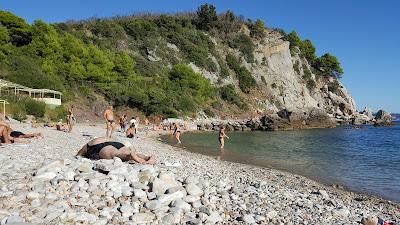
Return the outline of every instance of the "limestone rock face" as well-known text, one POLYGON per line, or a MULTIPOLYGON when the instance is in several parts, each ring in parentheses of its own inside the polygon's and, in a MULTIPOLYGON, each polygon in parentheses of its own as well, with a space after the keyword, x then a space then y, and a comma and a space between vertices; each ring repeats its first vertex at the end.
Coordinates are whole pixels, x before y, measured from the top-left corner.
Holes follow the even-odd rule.
MULTIPOLYGON (((242 59, 242 65, 249 70, 256 82, 263 97, 257 96, 256 103, 258 110, 264 114, 273 114, 283 110, 308 117, 314 110, 323 111, 329 116, 338 122, 351 120, 356 112, 355 104, 353 99, 343 85, 339 81, 339 86, 334 93, 330 91, 328 87, 330 83, 336 82, 333 78, 319 77, 312 73, 312 70, 306 59, 298 53, 290 51, 289 42, 283 40, 283 36, 279 32, 271 30, 266 30, 267 34, 263 40, 256 41, 255 45, 254 56, 254 62, 250 63, 244 59, 238 50, 230 48, 216 42, 216 48, 219 53, 223 55, 229 53, 233 54, 237 57, 242 59), (310 82, 315 82, 315 87, 308 88, 307 81, 304 77, 306 72, 310 77, 310 82)), ((238 88, 238 82, 234 74, 222 79, 218 76, 218 72, 211 73, 191 63, 190 65, 194 70, 210 80, 210 82, 217 86, 221 85, 232 84, 238 88)), ((300 118, 300 124, 304 119, 300 118)))

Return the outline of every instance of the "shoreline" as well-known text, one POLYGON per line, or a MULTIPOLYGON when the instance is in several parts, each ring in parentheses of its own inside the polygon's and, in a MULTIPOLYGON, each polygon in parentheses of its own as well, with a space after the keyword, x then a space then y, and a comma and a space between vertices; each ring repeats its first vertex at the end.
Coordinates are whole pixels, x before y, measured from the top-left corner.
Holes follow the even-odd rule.
MULTIPOLYGON (((146 138, 143 133, 139 133, 141 138, 133 140, 125 138, 116 133, 116 138, 122 141, 130 140, 139 153, 156 155, 157 162, 155 166, 151 166, 151 170, 172 172, 178 181, 183 180, 189 176, 193 176, 210 184, 211 191, 216 189, 216 192, 211 192, 210 200, 218 199, 216 203, 200 202, 214 213, 210 214, 199 212, 194 203, 190 203, 192 207, 190 212, 184 213, 179 219, 180 223, 186 218, 195 214, 205 221, 213 216, 215 211, 219 216, 215 223, 242 224, 253 222, 261 224, 269 222, 273 224, 331 224, 335 223, 356 224, 363 218, 369 216, 376 216, 394 222, 400 222, 400 204, 396 203, 374 196, 352 192, 325 185, 305 177, 288 172, 274 169, 226 161, 217 160, 213 157, 186 151, 159 141, 160 135, 168 133, 161 131, 152 131, 146 138), (179 162, 182 166, 175 167, 167 166, 174 162, 179 162)), ((89 134, 93 136, 102 136, 105 132, 103 126, 78 125, 72 134, 61 132, 46 128, 31 128, 24 124, 11 125, 23 131, 35 132, 42 131, 45 135, 45 139, 35 139, 27 146, 1 146, 0 151, 0 165, 3 171, 0 175, 0 209, 0 221, 15 215, 28 222, 40 221, 39 215, 32 215, 32 201, 21 200, 20 193, 28 191, 30 186, 35 185, 32 173, 46 164, 65 158, 75 163, 87 163, 74 157, 77 151, 89 138, 81 134, 89 134)), ((162 224, 162 217, 155 213, 154 221, 162 224)), ((82 210, 82 205, 68 209, 73 212, 82 210)), ((100 220, 105 220, 101 213, 94 214, 100 220)), ((147 212, 144 203, 138 209, 147 212)), ((66 219, 60 215, 69 214, 65 211, 59 215, 61 219, 66 219)), ((70 202, 70 196, 62 201, 70 202)), ((118 214, 117 218, 122 220, 123 215, 118 214)), ((141 167, 135 163, 132 168, 141 167)), ((78 180, 69 182, 77 184, 78 180)), ((45 213, 42 222, 47 217, 45 213)))
MULTIPOLYGON (((335 182, 330 182, 321 178, 322 179, 318 179, 318 177, 309 177, 284 168, 279 168, 269 164, 267 165, 259 165, 231 160, 218 159, 216 160, 221 161, 240 164, 241 165, 252 166, 260 168, 264 168, 272 170, 278 171, 290 174, 294 176, 300 176, 304 178, 318 183, 319 184, 339 190, 343 190, 345 191, 367 196, 371 198, 376 198, 382 201, 387 201, 391 203, 399 204, 400 206, 400 201, 393 200, 380 195, 376 193, 366 191, 358 190, 349 187, 335 182)), ((215 160, 219 156, 215 155, 198 153, 199 152, 188 150, 190 149, 184 146, 180 146, 176 144, 174 145, 163 140, 162 141, 158 140, 162 143, 172 147, 180 149, 200 156, 209 157, 215 160)), ((189 131, 184 131, 184 133, 194 133, 192 134, 207 132, 219 132, 215 130, 191 130, 189 131)), ((234 132, 277 132, 275 131, 231 131, 234 132)), ((159 137, 164 138, 169 135, 167 131, 166 134, 159 135, 159 137)), ((331 128, 308 128, 311 129, 333 129, 331 128)), ((350 127, 355 125, 340 125, 343 127, 350 127)), ((361 126, 372 126, 374 125, 368 124, 364 124, 361 126)), ((281 132, 285 132, 282 129, 281 132)))

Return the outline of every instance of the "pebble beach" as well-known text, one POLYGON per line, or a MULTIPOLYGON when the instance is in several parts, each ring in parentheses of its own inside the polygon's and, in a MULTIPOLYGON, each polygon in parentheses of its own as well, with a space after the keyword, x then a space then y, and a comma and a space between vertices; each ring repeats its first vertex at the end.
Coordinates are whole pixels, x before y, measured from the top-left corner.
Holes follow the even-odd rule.
POLYGON ((10 124, 14 129, 29 133, 42 132, 44 139, 31 139, 29 144, 1 145, 0 150, 0 224, 169 224, 332 224, 360 224, 361 219, 369 217, 369 221, 375 221, 378 217, 396 224, 400 224, 400 204, 364 194, 350 192, 338 187, 324 185, 301 176, 277 170, 218 160, 214 157, 188 152, 161 142, 159 136, 166 133, 152 131, 148 134, 140 133, 138 139, 126 139, 121 132, 116 132, 114 137, 122 142, 130 141, 139 153, 156 156, 156 165, 142 165, 123 162, 118 159, 93 161, 75 156, 78 150, 92 138, 105 135, 105 125, 77 125, 72 133, 59 132, 52 128, 31 128, 29 124, 10 124))

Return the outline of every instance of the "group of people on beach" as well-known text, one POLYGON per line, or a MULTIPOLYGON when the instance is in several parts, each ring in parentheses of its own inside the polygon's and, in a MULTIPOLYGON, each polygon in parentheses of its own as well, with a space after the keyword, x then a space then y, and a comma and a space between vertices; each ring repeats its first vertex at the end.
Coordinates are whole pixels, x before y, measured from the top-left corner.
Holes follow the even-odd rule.
MULTIPOLYGON (((115 157, 119 157, 124 161, 133 161, 144 164, 154 164, 155 160, 154 156, 145 156, 136 152, 136 151, 130 142, 122 143, 111 138, 118 122, 121 132, 125 132, 125 137, 130 138, 135 137, 139 123, 139 118, 132 117, 129 121, 127 115, 123 114, 116 122, 113 107, 110 105, 104 112, 103 117, 106 123, 106 136, 91 140, 78 151, 77 155, 89 158, 94 160, 101 159, 111 159, 115 157)), ((20 139, 35 138, 40 138, 44 136, 40 133, 34 133, 28 134, 18 131, 13 130, 5 120, 0 120, 0 135, 1 143, 4 143, 8 144, 25 142, 20 139)), ((73 104, 68 110, 67 123, 66 127, 61 120, 55 125, 57 131, 72 132, 76 119, 74 115, 74 107, 73 104)), ((170 130, 173 130, 173 135, 179 144, 181 144, 181 129, 178 122, 173 122, 170 126, 170 130)), ((220 148, 224 149, 224 139, 228 137, 225 132, 225 127, 220 127, 218 138, 220 144, 220 148)), ((145 123, 146 132, 148 131, 149 122, 146 118, 145 123)))
MULTIPOLYGON (((105 118, 106 126, 106 137, 111 138, 114 131, 116 129, 117 123, 120 125, 120 130, 121 132, 125 132, 125 136, 129 138, 134 138, 137 133, 137 129, 139 125, 139 118, 131 117, 131 118, 128 123, 128 118, 126 114, 123 114, 116 122, 113 110, 113 106, 110 105, 105 111, 103 115, 104 120, 105 118)), ((146 126, 148 124, 148 120, 146 118, 145 122, 146 126)))
MULTIPOLYGON (((106 123, 106 137, 101 137, 93 139, 85 145, 78 151, 77 156, 82 156, 93 160, 104 159, 112 159, 116 157, 120 158, 123 161, 133 161, 137 163, 144 164, 155 164, 155 156, 146 156, 137 152, 130 142, 123 143, 119 141, 112 139, 112 135, 116 127, 116 123, 112 106, 111 105, 104 111, 103 117, 106 123)), ((127 119, 127 115, 123 114, 118 120, 121 130, 121 132, 125 132, 127 138, 133 138, 136 134, 138 125, 138 121, 133 116, 128 124, 127 119)))

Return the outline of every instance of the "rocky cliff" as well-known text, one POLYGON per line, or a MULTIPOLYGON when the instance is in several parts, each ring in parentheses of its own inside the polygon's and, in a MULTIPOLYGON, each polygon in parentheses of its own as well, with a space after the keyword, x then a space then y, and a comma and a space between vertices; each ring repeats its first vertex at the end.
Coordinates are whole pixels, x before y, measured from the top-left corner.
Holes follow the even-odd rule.
MULTIPOLYGON (((242 58, 243 65, 250 71, 258 86, 257 91, 247 95, 248 101, 252 102, 253 110, 259 114, 255 117, 262 120, 240 120, 242 124, 246 124, 255 129, 281 129, 316 127, 329 127, 334 126, 338 123, 348 123, 356 114, 355 102, 345 87, 339 83, 339 87, 333 92, 328 89, 329 84, 337 80, 332 77, 319 77, 314 74, 311 67, 305 58, 300 56, 299 49, 297 54, 291 53, 289 42, 284 40, 282 33, 274 30, 266 29, 266 35, 263 39, 256 41, 254 53, 255 59, 254 63, 248 63, 242 58), (307 86, 307 81, 304 77, 306 71, 311 72, 310 79, 315 82, 315 86, 311 88, 307 86), (270 125, 274 121, 280 125, 270 125)), ((239 90, 237 79, 232 78, 233 76, 218 81, 218 74, 207 71, 199 68, 192 63, 192 67, 216 85, 234 84, 239 90)), ((233 53, 237 57, 241 57, 240 51, 228 47, 215 41, 217 48, 221 54, 233 53)), ((211 120, 215 124, 219 124, 218 120, 211 120)))

